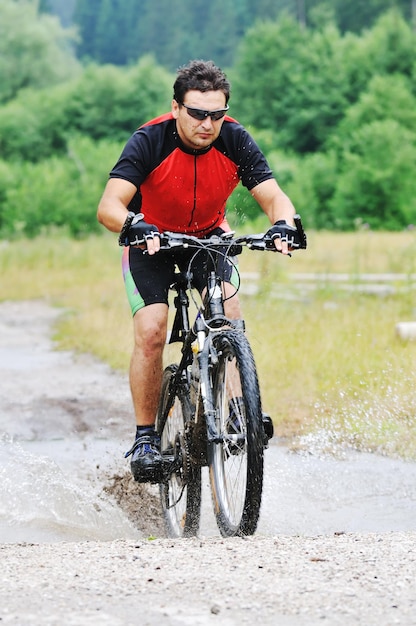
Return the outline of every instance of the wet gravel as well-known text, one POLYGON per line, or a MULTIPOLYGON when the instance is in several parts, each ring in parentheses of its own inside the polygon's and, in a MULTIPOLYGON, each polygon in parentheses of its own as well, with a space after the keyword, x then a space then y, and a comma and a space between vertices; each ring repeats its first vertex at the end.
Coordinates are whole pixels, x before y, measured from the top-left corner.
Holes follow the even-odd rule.
POLYGON ((43 624, 84 626, 96 624, 120 625, 221 625, 254 624, 291 626, 324 624, 339 625, 416 624, 415 574, 416 570, 415 533, 391 533, 387 534, 353 534, 313 537, 262 537, 226 539, 154 540, 76 543, 1 545, 2 582, 0 618, 3 624, 43 624))

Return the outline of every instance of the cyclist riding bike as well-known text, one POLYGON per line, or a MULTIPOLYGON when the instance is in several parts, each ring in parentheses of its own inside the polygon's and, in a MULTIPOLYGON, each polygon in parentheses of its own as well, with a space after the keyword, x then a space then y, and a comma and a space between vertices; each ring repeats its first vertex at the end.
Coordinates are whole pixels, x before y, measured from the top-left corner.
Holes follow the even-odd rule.
MULTIPOLYGON (((168 315, 168 294, 176 266, 185 270, 193 253, 185 250, 160 250, 160 233, 164 231, 191 234, 200 238, 231 231, 225 215, 226 201, 240 180, 253 196, 272 224, 267 234, 272 237, 277 251, 287 255, 290 251, 290 240, 296 230, 293 219, 295 212, 293 204, 277 183, 263 153, 244 127, 228 115, 230 92, 230 85, 225 74, 210 61, 195 60, 178 70, 170 112, 144 124, 129 139, 118 161, 111 172, 98 207, 97 218, 108 230, 120 234, 120 245, 125 245, 122 262, 126 289, 133 316, 134 344, 129 373, 131 391, 136 420, 136 436, 132 447, 126 455, 131 455, 131 469, 136 482, 159 482, 162 468, 159 437, 154 428, 163 373, 163 350, 166 342, 168 315)), ((224 293, 233 295, 235 290, 231 287, 234 265, 226 258, 221 269, 224 293)), ((200 255, 193 269, 194 283, 202 290, 206 282, 207 263, 200 255)), ((241 319, 239 300, 236 296, 225 301, 225 314, 231 319, 241 319)))

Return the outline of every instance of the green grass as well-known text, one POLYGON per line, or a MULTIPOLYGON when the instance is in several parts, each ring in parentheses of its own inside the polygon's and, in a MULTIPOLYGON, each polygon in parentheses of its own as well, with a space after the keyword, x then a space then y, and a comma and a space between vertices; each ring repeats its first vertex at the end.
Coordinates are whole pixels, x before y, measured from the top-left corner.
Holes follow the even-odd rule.
MULTIPOLYGON (((408 289, 416 261, 416 233, 373 233, 364 231, 353 234, 309 233, 309 250, 296 253, 289 259, 277 255, 246 252, 240 259, 241 271, 258 271, 261 276, 261 289, 257 296, 241 296, 248 332, 258 367, 264 407, 273 417, 278 435, 296 438, 296 446, 335 450, 347 444, 362 449, 416 459, 416 342, 403 342, 396 337, 395 326, 398 321, 416 320, 416 290, 408 289), (375 273, 398 272, 406 276, 392 284, 396 290, 392 295, 378 296, 340 289, 337 285, 324 280, 312 292, 299 286, 295 274, 304 272, 332 273, 339 272, 350 274, 349 286, 352 290, 359 272, 375 273)), ((60 347, 93 353, 117 369, 127 371, 132 343, 132 324, 121 278, 119 250, 114 236, 92 237, 82 242, 58 236, 0 245, 0 300, 27 300, 41 298, 65 311, 56 329, 56 339, 60 347)))

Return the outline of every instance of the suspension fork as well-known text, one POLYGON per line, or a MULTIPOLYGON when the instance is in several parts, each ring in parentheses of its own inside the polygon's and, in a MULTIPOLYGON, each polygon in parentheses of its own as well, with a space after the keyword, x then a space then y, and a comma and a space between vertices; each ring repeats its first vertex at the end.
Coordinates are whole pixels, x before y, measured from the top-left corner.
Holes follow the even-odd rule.
POLYGON ((206 346, 202 352, 198 354, 199 367, 200 371, 200 377, 201 395, 206 423, 207 429, 207 438, 209 443, 218 443, 222 440, 218 432, 216 425, 216 411, 214 403, 213 392, 209 373, 210 365, 210 354, 212 356, 211 342, 210 340, 206 342, 206 346))
POLYGON ((212 334, 208 331, 202 315, 198 315, 195 324, 194 331, 196 335, 198 346, 197 361, 198 359, 199 373, 200 390, 207 431, 207 438, 209 443, 219 443, 221 440, 216 425, 216 411, 214 401, 210 375, 210 369, 216 362, 216 351, 212 342, 212 334))

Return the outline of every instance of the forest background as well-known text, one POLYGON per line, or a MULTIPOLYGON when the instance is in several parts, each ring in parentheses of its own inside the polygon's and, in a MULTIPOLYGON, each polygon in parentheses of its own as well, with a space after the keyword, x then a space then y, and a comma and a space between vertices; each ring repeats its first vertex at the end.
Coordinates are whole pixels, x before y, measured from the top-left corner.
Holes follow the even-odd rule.
MULTIPOLYGON (((76 236, 99 231, 94 211, 108 174, 127 138, 140 124, 170 108, 175 69, 192 58, 211 58, 224 68, 232 82, 231 115, 246 125, 265 152, 281 186, 289 193, 309 229, 353 230, 359 227, 386 230, 405 230, 416 224, 416 4, 415 0, 257 0, 213 0, 209 4, 187 0, 2 0, 0 7, 0 235, 4 238, 36 234, 57 226, 76 236)), ((238 187, 228 204, 230 219, 237 225, 258 215, 257 207, 242 187, 238 187)))

